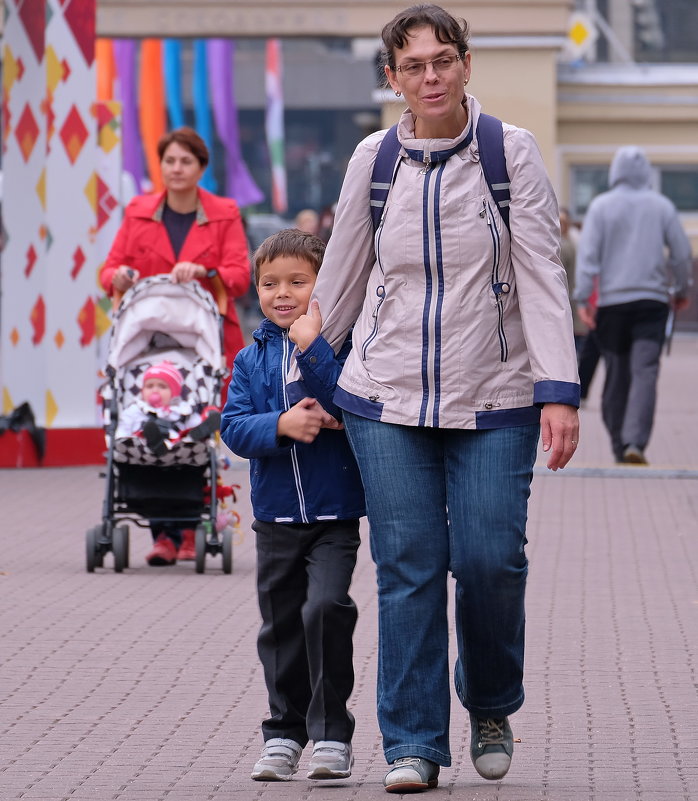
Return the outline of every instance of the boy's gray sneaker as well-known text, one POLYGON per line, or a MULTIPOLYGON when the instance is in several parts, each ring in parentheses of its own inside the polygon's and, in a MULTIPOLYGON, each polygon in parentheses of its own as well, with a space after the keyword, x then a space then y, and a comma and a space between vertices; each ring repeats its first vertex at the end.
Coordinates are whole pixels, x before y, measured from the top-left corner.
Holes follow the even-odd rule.
POLYGON ((405 757, 396 759, 391 768, 384 778, 384 785, 387 792, 400 793, 420 792, 424 790, 436 788, 438 784, 439 765, 424 758, 418 757, 405 757))
POLYGON ((252 780, 265 781, 288 781, 298 769, 298 765, 303 749, 301 745, 293 740, 280 738, 273 738, 266 741, 259 761, 255 764, 251 776, 252 780))
POLYGON ((351 768, 354 763, 351 744, 337 741, 317 741, 314 745, 307 778, 317 780, 339 779, 348 778, 351 774, 351 768))
POLYGON ((470 753, 474 767, 483 778, 490 780, 497 780, 503 778, 509 770, 513 753, 513 735, 507 717, 500 719, 480 719, 470 713, 471 735, 470 753))

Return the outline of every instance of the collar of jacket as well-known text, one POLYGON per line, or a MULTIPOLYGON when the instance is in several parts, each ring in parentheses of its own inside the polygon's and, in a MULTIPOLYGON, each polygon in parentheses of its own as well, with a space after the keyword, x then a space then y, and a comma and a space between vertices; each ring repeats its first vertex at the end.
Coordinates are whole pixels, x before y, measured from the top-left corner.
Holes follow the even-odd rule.
POLYGON ((253 333, 253 339, 261 345, 266 341, 270 340, 276 337, 281 337, 287 334, 287 330, 280 327, 267 318, 264 318, 257 329, 253 333))
MULTIPOLYGON (((215 195, 200 187, 197 187, 197 209, 196 224, 201 225, 230 217, 230 211, 229 207, 233 202, 215 195)), ((166 199, 166 191, 157 194, 141 195, 134 198, 129 205, 128 212, 130 216, 148 219, 158 222, 162 222, 162 215, 166 199)))
MULTIPOLYGON (((470 145, 473 139, 473 129, 471 125, 466 136, 452 147, 444 150, 428 151, 428 159, 430 163, 436 163, 445 161, 453 155, 470 145)), ((425 162, 425 149, 417 150, 405 147, 404 148, 410 159, 420 162, 425 162)))

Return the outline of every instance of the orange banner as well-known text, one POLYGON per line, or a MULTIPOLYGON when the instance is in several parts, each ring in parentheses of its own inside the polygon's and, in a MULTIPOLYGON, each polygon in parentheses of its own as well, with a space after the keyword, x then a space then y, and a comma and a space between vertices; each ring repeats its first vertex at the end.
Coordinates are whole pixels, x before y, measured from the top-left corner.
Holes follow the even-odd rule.
POLYGON ((159 160, 157 153, 157 143, 166 131, 167 123, 163 72, 162 43, 160 39, 143 39, 141 46, 141 59, 139 89, 140 126, 144 152, 149 175, 155 192, 165 189, 161 178, 159 160))

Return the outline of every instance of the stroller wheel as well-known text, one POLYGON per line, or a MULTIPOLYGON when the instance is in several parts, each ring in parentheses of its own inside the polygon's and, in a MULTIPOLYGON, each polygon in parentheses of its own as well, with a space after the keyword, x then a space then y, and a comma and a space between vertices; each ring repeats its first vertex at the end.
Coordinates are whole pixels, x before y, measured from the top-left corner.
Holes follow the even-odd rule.
POLYGON ((196 573, 203 574, 205 569, 206 547, 206 540, 207 536, 206 527, 202 524, 197 526, 195 533, 195 552, 196 550, 195 567, 196 573))
POLYGON ((112 534, 112 548, 114 556, 114 568, 115 572, 120 573, 128 566, 129 560, 128 556, 129 546, 129 531, 128 526, 124 525, 114 527, 112 534))
POLYGON ((86 570, 90 573, 94 572, 95 567, 101 567, 103 563, 103 559, 98 544, 102 526, 98 525, 87 530, 86 535, 86 570))
POLYGON ((233 567, 233 532, 230 527, 226 527, 222 533, 222 554, 223 570, 224 574, 231 574, 233 567))

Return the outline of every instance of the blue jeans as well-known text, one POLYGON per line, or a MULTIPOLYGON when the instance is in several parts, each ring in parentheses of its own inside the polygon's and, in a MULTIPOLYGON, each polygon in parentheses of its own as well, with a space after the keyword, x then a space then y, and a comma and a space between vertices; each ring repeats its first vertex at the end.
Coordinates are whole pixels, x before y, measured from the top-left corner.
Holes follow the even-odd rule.
POLYGON ((540 426, 534 425, 480 431, 408 427, 374 421, 344 412, 344 424, 365 485, 372 555, 377 567, 379 611, 378 716, 387 762, 406 756, 421 756, 445 766, 450 765, 449 733, 450 701, 448 654, 447 577, 449 570, 456 580, 455 604, 458 656, 455 668, 455 687, 463 706, 478 717, 502 717, 516 711, 523 704, 524 604, 527 563, 524 549, 527 506, 540 426))

